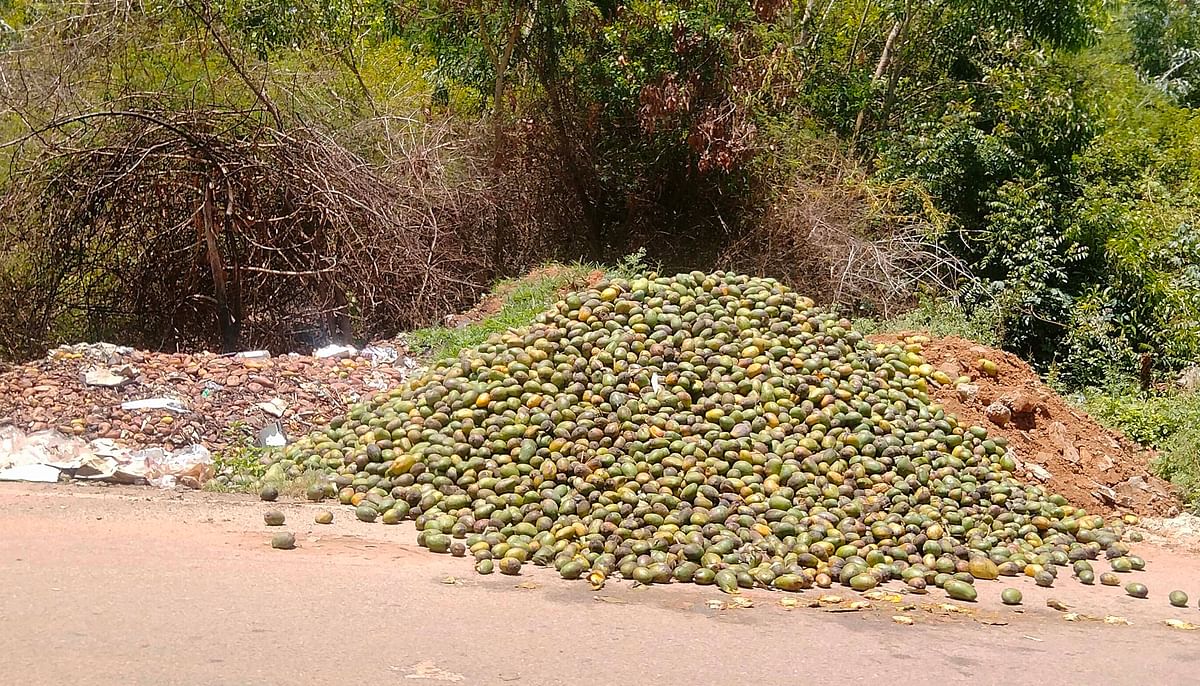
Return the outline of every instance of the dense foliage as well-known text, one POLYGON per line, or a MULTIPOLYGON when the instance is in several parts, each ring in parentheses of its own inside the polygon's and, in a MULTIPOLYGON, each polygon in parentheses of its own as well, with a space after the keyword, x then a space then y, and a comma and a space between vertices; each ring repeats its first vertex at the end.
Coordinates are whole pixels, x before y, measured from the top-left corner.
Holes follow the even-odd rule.
MULTIPOLYGON (((0 183, 53 183, 34 160, 72 130, 63 118, 121 109, 246 111, 260 125, 282 130, 313 126, 374 165, 437 157, 440 173, 473 192, 470 208, 490 207, 472 235, 496 235, 485 271, 497 276, 549 257, 612 259, 640 247, 666 267, 728 266, 775 275, 864 315, 892 315, 915 302, 920 287, 996 324, 997 339, 1076 386, 1093 383, 1112 370, 1133 371, 1143 353, 1160 372, 1184 366, 1200 358, 1200 240, 1195 193, 1200 174, 1200 131, 1190 108, 1200 101, 1200 10, 1192 0, 943 0, 741 0, 568 0, 548 4, 523 0, 215 0, 72 2, 0 0, 0 71, 23 76, 0 84, 0 130, 11 158, 0 183), (413 145, 447 126, 471 146, 413 145)), ((0 284, 27 281, 34 258, 12 247, 0 250, 0 284)), ((51 339, 68 335, 50 315, 25 337, 51 339)), ((30 208, 7 202, 0 232, 30 208)))

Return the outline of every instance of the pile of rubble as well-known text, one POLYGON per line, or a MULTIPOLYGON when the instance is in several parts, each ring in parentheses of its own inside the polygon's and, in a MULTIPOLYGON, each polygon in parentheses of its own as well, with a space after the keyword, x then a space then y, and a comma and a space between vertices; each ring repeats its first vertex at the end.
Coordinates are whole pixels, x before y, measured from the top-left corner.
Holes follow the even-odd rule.
POLYGON ((85 442, 103 441, 121 450, 161 449, 167 453, 201 447, 213 453, 249 441, 277 445, 290 436, 301 436, 345 410, 349 405, 399 385, 418 365, 400 345, 374 346, 363 349, 333 346, 305 355, 272 356, 262 351, 225 355, 209 353, 154 353, 100 343, 63 346, 50 351, 45 358, 21 365, 0 368, 0 424, 32 435, 50 431, 85 442))

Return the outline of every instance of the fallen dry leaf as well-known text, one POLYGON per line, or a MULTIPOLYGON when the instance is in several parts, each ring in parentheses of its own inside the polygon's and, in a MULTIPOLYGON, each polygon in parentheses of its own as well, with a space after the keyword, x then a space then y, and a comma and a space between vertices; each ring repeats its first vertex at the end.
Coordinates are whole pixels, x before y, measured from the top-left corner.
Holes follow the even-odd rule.
POLYGON ((1200 629, 1200 626, 1181 620, 1172 618, 1164 621, 1166 625, 1172 628, 1184 630, 1195 630, 1200 629))
POLYGON ((1069 612, 1069 607, 1060 601, 1054 598, 1046 600, 1046 605, 1051 608, 1063 612, 1069 612))
POLYGON ((977 618, 976 621, 981 624, 992 626, 1006 626, 1010 623, 1004 620, 989 618, 977 618))
POLYGON ((436 666, 432 661, 425 661, 414 665, 408 669, 411 673, 405 675, 405 679, 411 679, 456 682, 463 681, 465 676, 455 673, 436 666))
POLYGON ((836 607, 832 606, 824 608, 826 612, 834 613, 855 612, 872 608, 870 601, 855 601, 844 606, 836 607))
POLYGON ((792 609, 796 607, 798 603, 796 599, 788 597, 786 598, 781 598, 778 603, 783 607, 787 609, 792 609))
POLYGON ((1130 625, 1131 623, 1129 620, 1123 617, 1109 615, 1104 618, 1104 622, 1107 624, 1118 625, 1130 625))
POLYGON ((911 617, 904 615, 896 615, 891 617, 892 621, 899 624, 906 625, 911 625, 915 622, 911 617))

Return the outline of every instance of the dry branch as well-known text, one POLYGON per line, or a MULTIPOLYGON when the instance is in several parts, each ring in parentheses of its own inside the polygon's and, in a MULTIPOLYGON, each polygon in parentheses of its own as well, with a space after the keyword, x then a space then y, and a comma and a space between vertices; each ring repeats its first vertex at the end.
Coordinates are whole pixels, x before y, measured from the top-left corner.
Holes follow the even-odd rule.
POLYGON ((279 131, 253 112, 94 111, 49 123, 30 136, 40 141, 40 149, 17 174, 0 206, 3 220, 27 241, 24 247, 45 297, 35 304, 34 330, 63 329, 64 322, 75 321, 84 337, 113 336, 150 347, 255 346, 292 349, 334 338, 383 336, 433 321, 473 298, 490 276, 490 266, 473 247, 485 243, 487 231, 479 225, 473 195, 450 179, 437 149, 417 151, 392 164, 369 163, 317 130, 299 127, 279 131), (415 156, 423 160, 419 174, 409 164, 415 156))
POLYGON ((912 305, 915 295, 923 289, 950 291, 962 280, 972 278, 965 266, 937 242, 937 216, 903 209, 902 188, 871 186, 851 162, 830 151, 826 156, 828 168, 802 171, 773 189, 764 212, 741 236, 726 247, 718 260, 721 267, 759 274, 775 276, 824 303, 844 305, 871 314, 890 316, 912 305))

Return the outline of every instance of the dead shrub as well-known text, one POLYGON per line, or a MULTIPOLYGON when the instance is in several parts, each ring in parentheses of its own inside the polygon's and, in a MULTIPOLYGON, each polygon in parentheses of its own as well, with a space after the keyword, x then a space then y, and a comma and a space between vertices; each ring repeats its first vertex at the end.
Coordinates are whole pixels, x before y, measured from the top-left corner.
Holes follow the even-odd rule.
POLYGON ((5 246, 7 259, 21 262, 26 290, 36 294, 22 305, 25 315, 3 345, 18 349, 58 339, 112 339, 149 348, 260 347, 288 350, 333 340, 377 338, 432 321, 474 299, 493 275, 486 201, 467 174, 451 174, 448 166, 466 164, 449 128, 427 124, 422 140, 382 163, 369 163, 318 130, 299 126, 281 130, 267 124, 261 112, 159 111, 146 107, 119 111, 97 111, 57 121, 38 132, 39 145, 13 177, 0 205, 0 220, 17 240, 5 246))
POLYGON ((901 183, 882 185, 872 183, 857 165, 828 145, 819 145, 804 156, 806 163, 771 184, 764 175, 760 194, 763 210, 747 221, 741 234, 724 247, 717 261, 721 268, 776 277, 822 303, 848 306, 853 310, 887 317, 911 307, 920 288, 950 290, 960 279, 969 278, 969 271, 936 242, 943 219, 915 188, 901 183))

